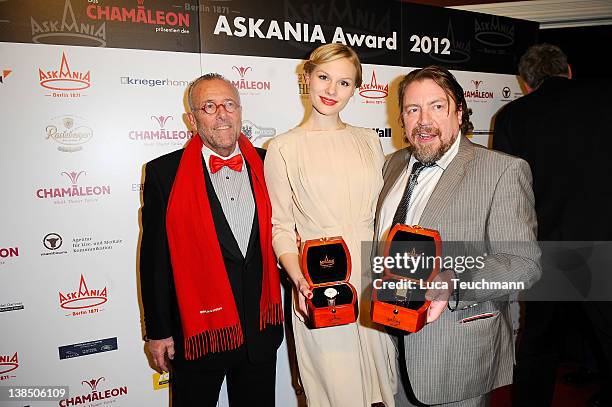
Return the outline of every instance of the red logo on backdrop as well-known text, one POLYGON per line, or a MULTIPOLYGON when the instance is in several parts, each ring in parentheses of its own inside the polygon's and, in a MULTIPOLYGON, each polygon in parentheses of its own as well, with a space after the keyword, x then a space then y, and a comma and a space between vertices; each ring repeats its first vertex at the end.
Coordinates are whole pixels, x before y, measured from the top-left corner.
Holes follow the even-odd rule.
MULTIPOLYGON (((6 355, 0 355, 0 374, 8 373, 15 370, 19 367, 18 354, 16 351, 12 356, 6 355)), ((3 380, 9 378, 8 376, 0 377, 0 380, 3 380)))
POLYGON ((70 68, 66 55, 63 51, 62 54, 59 70, 43 70, 39 68, 39 75, 40 85, 50 90, 65 91, 74 91, 86 89, 91 86, 90 73, 89 69, 87 72, 75 71, 70 68))
MULTIPOLYGON (((117 397, 123 396, 128 394, 128 386, 122 386, 104 390, 100 389, 101 383, 106 382, 106 377, 100 377, 81 381, 81 385, 87 390, 89 387, 89 392, 85 394, 77 395, 68 399, 59 400, 59 406, 63 407, 83 405, 98 401, 106 400, 104 404, 108 404, 115 403, 117 397)), ((98 403, 98 405, 103 403, 98 403)))
POLYGON ((385 99, 388 95, 388 83, 386 84, 378 83, 376 76, 375 70, 373 70, 371 78, 370 83, 362 83, 359 89, 359 95, 366 99, 364 102, 367 103, 385 103, 380 99, 385 99))
MULTIPOLYGON (((106 303, 108 299, 107 288, 99 289, 89 289, 83 275, 81 273, 78 291, 76 291, 65 293, 59 292, 59 301, 61 308, 69 310, 78 310, 97 307, 102 304, 106 303)), ((71 313, 70 315, 75 315, 75 313, 71 313)))
POLYGON ((7 247, 9 248, 0 247, 0 258, 17 257, 19 256, 19 248, 17 247, 7 247))
POLYGON ((9 76, 12 71, 13 70, 7 69, 3 70, 2 69, 2 74, 0 76, 0 84, 4 83, 4 80, 9 76))
POLYGON ((65 176, 69 179, 71 186, 63 188, 56 187, 54 188, 40 188, 36 190, 36 196, 41 199, 66 198, 90 197, 94 196, 109 195, 112 193, 109 185, 83 186, 78 184, 79 178, 87 172, 85 171, 73 171, 67 172, 65 171, 60 174, 65 176))
POLYGON ((480 99, 492 99, 494 96, 493 92, 481 89, 484 82, 481 80, 471 80, 471 84, 472 84, 475 90, 464 90, 464 95, 466 99, 470 99, 473 101, 477 101, 480 99))
POLYGON ((189 139, 194 135, 190 130, 176 130, 166 129, 166 125, 174 120, 172 115, 153 115, 149 117, 158 125, 159 129, 143 130, 133 130, 129 131, 128 135, 131 140, 136 140, 155 141, 160 143, 173 143, 172 140, 177 140, 183 142, 189 139))
POLYGON ((240 79, 235 81, 231 81, 234 86, 239 90, 245 90, 249 91, 253 90, 258 91, 271 89, 271 81, 251 80, 247 79, 246 76, 254 71, 251 66, 232 66, 232 69, 236 71, 240 77, 240 79))
MULTIPOLYGON (((86 9, 87 17, 93 20, 100 20, 150 24, 161 26, 182 27, 189 28, 190 24, 190 14, 178 12, 159 10, 152 10, 145 7, 144 0, 137 0, 137 8, 130 8, 114 6, 105 6, 93 4, 88 5, 86 9)), ((190 32, 184 29, 179 32, 184 33, 190 32)), ((156 28, 156 32, 161 31, 156 28)))

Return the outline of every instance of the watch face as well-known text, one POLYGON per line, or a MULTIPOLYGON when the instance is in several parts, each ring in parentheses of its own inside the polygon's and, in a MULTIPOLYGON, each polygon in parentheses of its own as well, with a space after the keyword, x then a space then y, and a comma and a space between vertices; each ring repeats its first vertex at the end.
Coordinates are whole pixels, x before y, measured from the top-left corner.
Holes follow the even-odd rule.
POLYGON ((330 298, 330 299, 335 297, 338 295, 338 291, 336 289, 332 288, 328 288, 324 291, 324 295, 328 298, 330 298))

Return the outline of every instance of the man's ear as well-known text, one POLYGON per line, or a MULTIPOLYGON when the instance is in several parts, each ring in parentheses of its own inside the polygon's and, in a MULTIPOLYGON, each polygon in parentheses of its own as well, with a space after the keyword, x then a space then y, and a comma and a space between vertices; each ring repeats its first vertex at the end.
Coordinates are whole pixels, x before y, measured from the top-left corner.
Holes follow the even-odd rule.
POLYGON ((191 112, 187 112, 186 115, 188 121, 192 128, 192 130, 197 131, 197 123, 195 117, 195 115, 191 112))
POLYGON ((568 79, 572 79, 573 74, 572 71, 571 65, 568 64, 568 76, 567 74, 568 79))

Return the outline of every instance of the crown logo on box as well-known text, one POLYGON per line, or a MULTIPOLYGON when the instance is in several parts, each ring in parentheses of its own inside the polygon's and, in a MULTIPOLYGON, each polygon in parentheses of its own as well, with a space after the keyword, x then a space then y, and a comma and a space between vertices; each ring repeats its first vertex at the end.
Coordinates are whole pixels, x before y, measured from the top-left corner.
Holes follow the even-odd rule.
POLYGON ((327 255, 326 255, 324 259, 320 260, 320 266, 323 268, 329 268, 333 267, 335 263, 335 258, 329 259, 327 255))

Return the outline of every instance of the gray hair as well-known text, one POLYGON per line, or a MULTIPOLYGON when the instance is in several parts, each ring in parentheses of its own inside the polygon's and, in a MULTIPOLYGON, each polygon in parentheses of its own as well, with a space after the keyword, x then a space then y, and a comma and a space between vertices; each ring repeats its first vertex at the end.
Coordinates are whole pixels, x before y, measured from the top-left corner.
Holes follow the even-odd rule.
POLYGON ((555 76, 569 76, 569 67, 566 56, 562 50, 558 47, 550 44, 543 43, 531 46, 520 59, 518 69, 521 77, 527 85, 533 89, 537 88, 545 79, 555 76))
POLYGON ((230 81, 222 75, 218 73, 208 73, 203 75, 191 82, 188 89, 188 102, 190 110, 192 111, 194 110, 193 97, 192 98, 193 91, 198 84, 202 82, 216 80, 221 80, 226 82, 233 89, 237 97, 237 101, 240 105, 240 96, 238 91, 231 81, 230 81))

